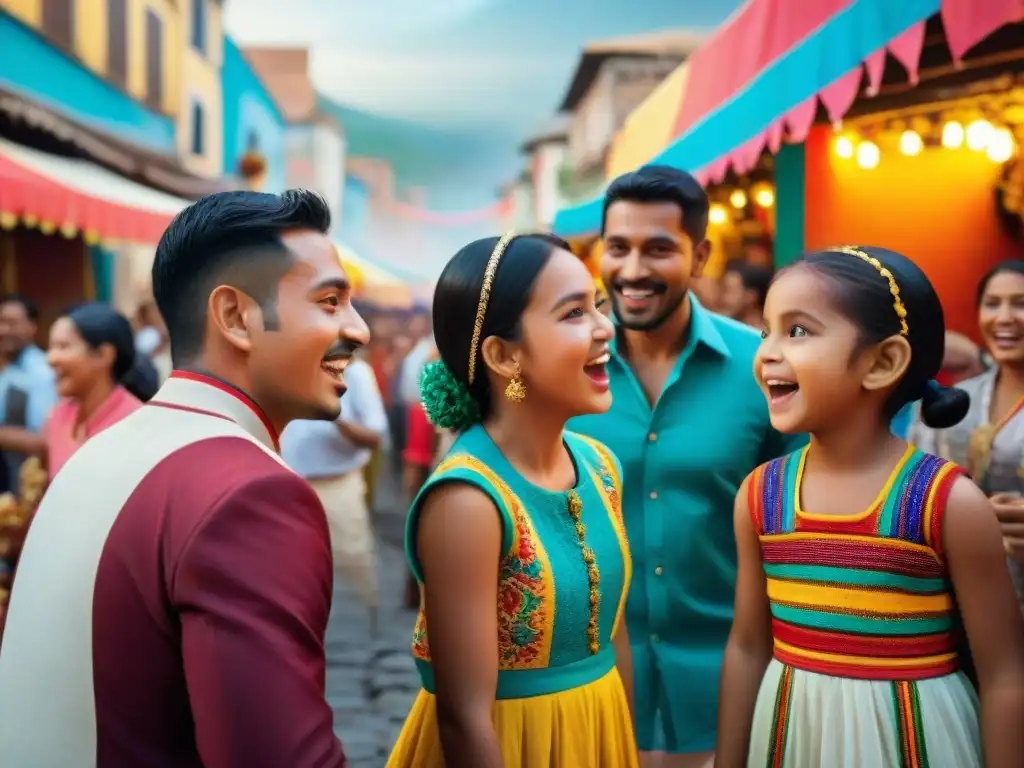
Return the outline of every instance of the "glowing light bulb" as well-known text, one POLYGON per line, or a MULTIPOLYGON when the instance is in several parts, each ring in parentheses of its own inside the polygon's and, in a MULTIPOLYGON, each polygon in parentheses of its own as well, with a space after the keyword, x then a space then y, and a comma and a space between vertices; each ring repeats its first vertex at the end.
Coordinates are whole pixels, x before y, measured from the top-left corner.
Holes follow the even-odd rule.
POLYGON ((768 208, 775 204, 775 195, 773 190, 768 187, 764 187, 756 192, 755 197, 755 201, 757 205, 763 208, 768 208))
POLYGON ((728 221, 728 213, 725 207, 720 204, 713 204, 709 210, 709 222, 715 225, 722 225, 728 221))
POLYGON ((959 149, 963 145, 965 138, 965 133, 964 126, 960 123, 956 121, 949 121, 944 126, 942 132, 942 146, 948 149, 959 149))
POLYGON ((856 148, 856 161, 859 166, 864 169, 872 169, 878 166, 880 159, 880 151, 877 145, 870 141, 861 141, 856 148))
POLYGON ((1011 159, 1016 149, 1014 137, 1012 133, 1006 129, 1000 129, 993 132, 986 149, 986 154, 991 161, 998 163, 1004 163, 1011 159))
POLYGON ((848 136, 840 136, 836 138, 834 147, 837 155, 838 156, 843 159, 849 159, 853 157, 855 150, 853 142, 848 136))
POLYGON ((742 209, 746 207, 748 202, 748 198, 746 192, 741 189, 736 189, 730 194, 729 201, 732 206, 737 209, 742 209))
POLYGON ((907 156, 917 156, 923 149, 923 141, 920 135, 914 130, 906 130, 900 135, 899 148, 901 153, 907 156))
POLYGON ((983 151, 988 145, 991 140, 995 130, 991 123, 983 119, 972 121, 966 128, 965 134, 967 147, 973 151, 983 151))

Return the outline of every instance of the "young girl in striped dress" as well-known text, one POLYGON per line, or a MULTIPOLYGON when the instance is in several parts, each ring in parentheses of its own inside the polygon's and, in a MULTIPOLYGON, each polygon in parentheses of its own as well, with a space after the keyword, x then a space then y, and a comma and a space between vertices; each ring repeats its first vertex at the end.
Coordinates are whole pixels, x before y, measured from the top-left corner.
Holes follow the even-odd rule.
POLYGON ((734 623, 725 654, 719 716, 717 768, 963 768, 1020 766, 1024 749, 1024 628, 1005 566, 999 526, 987 498, 956 465, 920 451, 890 433, 889 421, 904 404, 921 398, 924 421, 945 428, 962 419, 969 405, 965 393, 934 383, 943 355, 944 323, 940 302, 924 274, 906 258, 884 249, 843 247, 813 253, 777 275, 766 300, 762 345, 755 360, 755 373, 769 402, 773 427, 785 433, 809 432, 810 446, 760 467, 743 483, 734 508, 739 563, 734 623), (979 678, 977 691, 959 666, 964 628, 979 678))

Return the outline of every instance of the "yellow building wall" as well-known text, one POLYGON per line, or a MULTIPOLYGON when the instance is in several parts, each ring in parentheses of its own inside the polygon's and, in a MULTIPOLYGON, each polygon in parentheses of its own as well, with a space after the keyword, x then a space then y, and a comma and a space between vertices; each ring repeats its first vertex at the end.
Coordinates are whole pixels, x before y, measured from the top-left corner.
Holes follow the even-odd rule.
POLYGON ((77 0, 75 7, 75 52, 84 64, 92 70, 102 75, 106 74, 108 62, 108 19, 106 0, 77 0))
POLYGON ((221 75, 223 60, 223 36, 221 3, 214 0, 208 0, 205 4, 208 16, 205 29, 207 36, 205 53, 198 51, 191 44, 192 2, 179 2, 180 28, 181 78, 177 124, 178 152, 185 168, 195 174, 210 177, 221 176, 223 168, 223 121, 221 75), (202 105, 204 116, 204 155, 192 155, 192 105, 195 100, 202 105))
POLYGON ((175 7, 173 0, 128 0, 128 66, 127 89, 132 96, 143 103, 146 99, 147 70, 146 27, 147 11, 152 10, 161 21, 163 33, 163 89, 161 111, 172 116, 177 116, 180 104, 179 94, 181 79, 181 14, 175 7))
MULTIPOLYGON (((221 78, 223 59, 223 34, 222 3, 218 0, 206 0, 206 51, 200 52, 191 46, 192 3, 185 0, 127 0, 127 67, 126 90, 136 100, 146 104, 147 78, 146 21, 147 11, 153 11, 161 20, 163 32, 163 92, 160 110, 176 119, 177 149, 183 166, 192 173, 209 177, 220 176, 223 165, 223 124, 221 78), (204 115, 204 153, 200 156, 192 155, 192 105, 195 100, 202 104, 204 115)), ((75 0, 75 53, 84 65, 105 78, 108 71, 108 21, 106 0, 75 0)), ((0 0, 0 7, 29 26, 40 29, 42 16, 42 0, 0 0)))
POLYGON ((38 29, 41 23, 42 11, 42 0, 0 0, 0 8, 7 11, 27 25, 32 27, 38 29))
MULTIPOLYGON (((178 0, 127 0, 128 57, 127 92, 141 103, 146 101, 146 11, 151 8, 161 20, 163 28, 163 69, 164 91, 160 111, 173 116, 177 114, 181 103, 181 48, 185 40, 181 17, 185 13, 177 10, 178 0)), ((108 70, 108 20, 106 0, 75 0, 75 53, 84 65, 101 76, 106 78, 108 70)), ((0 0, 0 8, 7 11, 27 25, 39 30, 42 22, 42 0, 0 0)), ((211 8, 216 5, 219 23, 219 4, 210 2, 211 8)))

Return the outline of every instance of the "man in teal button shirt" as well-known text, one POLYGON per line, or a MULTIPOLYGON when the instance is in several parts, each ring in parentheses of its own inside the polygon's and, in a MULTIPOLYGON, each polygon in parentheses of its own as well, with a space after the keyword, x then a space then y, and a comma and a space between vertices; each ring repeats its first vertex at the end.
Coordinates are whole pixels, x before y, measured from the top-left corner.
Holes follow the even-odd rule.
POLYGON ((710 760, 715 744, 719 673, 732 619, 736 561, 732 519, 734 497, 744 477, 761 463, 797 448, 806 440, 783 437, 771 428, 765 399, 752 376, 752 364, 761 337, 754 329, 705 310, 689 291, 690 280, 700 276, 711 249, 706 237, 709 205, 705 192, 690 174, 663 166, 647 166, 616 179, 607 190, 604 208, 602 278, 613 305, 618 331, 608 369, 614 401, 609 413, 573 419, 569 428, 601 440, 616 453, 624 468, 623 506, 633 559, 633 580, 627 607, 628 629, 634 652, 637 739, 646 765, 668 768, 702 766, 710 760))

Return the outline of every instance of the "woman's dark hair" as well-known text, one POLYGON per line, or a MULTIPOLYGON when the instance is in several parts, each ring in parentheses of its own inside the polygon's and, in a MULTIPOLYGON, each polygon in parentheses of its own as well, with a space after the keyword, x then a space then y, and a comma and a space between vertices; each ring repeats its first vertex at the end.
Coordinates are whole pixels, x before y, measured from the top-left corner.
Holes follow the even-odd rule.
POLYGON ((100 302, 89 302, 72 307, 65 315, 72 323, 84 341, 91 349, 96 350, 108 343, 116 353, 110 375, 115 383, 119 383, 140 400, 147 401, 156 393, 151 377, 146 376, 135 350, 134 335, 129 321, 120 313, 100 302))
POLYGON ((480 336, 473 384, 468 381, 469 358, 471 343, 486 267, 499 238, 493 237, 477 240, 464 247, 448 262, 439 278, 435 289, 432 312, 435 342, 441 359, 459 382, 466 386, 479 407, 482 419, 487 419, 491 410, 491 394, 489 381, 480 351, 484 339, 492 335, 507 340, 517 340, 521 333, 521 318, 531 298, 536 279, 556 249, 570 250, 569 244, 555 236, 544 233, 516 236, 508 245, 494 275, 480 336))
MULTIPOLYGON (((945 346, 945 330, 943 310, 935 290, 921 269, 904 256, 883 248, 858 246, 853 249, 875 259, 893 275, 906 313, 908 332, 907 338, 912 350, 911 361, 905 374, 885 404, 885 414, 891 418, 908 402, 922 400, 921 417, 932 428, 949 428, 963 419, 969 407, 969 396, 963 390, 939 385, 933 380, 941 368, 945 346)), ((839 310, 860 328, 862 346, 875 344, 901 332, 900 318, 897 314, 888 281, 875 266, 853 253, 831 249, 806 254, 799 263, 826 278, 834 287, 832 298, 839 310)))
POLYGON ((994 277, 1002 273, 1012 273, 1024 276, 1024 260, 1007 260, 997 264, 988 271, 985 274, 978 283, 976 295, 976 307, 980 307, 989 284, 994 277))

